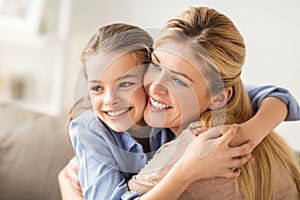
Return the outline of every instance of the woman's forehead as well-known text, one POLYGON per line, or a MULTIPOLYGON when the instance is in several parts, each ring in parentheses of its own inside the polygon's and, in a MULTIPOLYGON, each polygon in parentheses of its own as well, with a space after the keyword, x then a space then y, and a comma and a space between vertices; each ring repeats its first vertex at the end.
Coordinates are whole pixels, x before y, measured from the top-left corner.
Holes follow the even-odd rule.
POLYGON ((169 41, 163 42, 162 42, 158 45, 155 48, 153 52, 155 55, 155 52, 161 51, 162 52, 166 52, 173 55, 173 58, 177 57, 178 59, 183 60, 184 60, 194 66, 198 66, 200 62, 199 59, 196 59, 195 52, 187 45, 182 42, 167 40, 169 41))
POLYGON ((173 44, 168 44, 160 46, 159 46, 155 49, 154 50, 152 54, 152 60, 157 62, 163 65, 166 64, 167 67, 172 68, 177 67, 175 66, 182 67, 190 67, 197 71, 202 72, 203 68, 203 62, 196 58, 191 50, 185 46, 180 44, 181 43, 177 43, 173 44))

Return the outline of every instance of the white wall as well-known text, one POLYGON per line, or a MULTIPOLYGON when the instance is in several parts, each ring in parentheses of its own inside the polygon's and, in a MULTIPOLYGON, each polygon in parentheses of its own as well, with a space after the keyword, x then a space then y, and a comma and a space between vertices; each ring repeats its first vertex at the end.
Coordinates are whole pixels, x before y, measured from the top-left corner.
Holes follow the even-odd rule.
MULTIPOLYGON (((109 1, 99 0, 92 0, 86 1, 74 0, 71 28, 71 36, 70 69, 72 75, 71 82, 73 81, 79 66, 79 58, 80 52, 86 42, 95 30, 100 26, 107 23, 121 21, 136 24, 145 28, 160 28, 166 20, 179 14, 191 5, 199 6, 204 5, 214 8, 230 17, 236 24, 245 38, 247 49, 247 54, 246 63, 242 76, 245 82, 252 84, 273 84, 288 88, 295 97, 300 101, 300 89, 297 87, 300 82, 298 77, 297 68, 299 68, 300 46, 300 11, 300 0, 289 0, 285 1, 279 0, 254 0, 250 1, 232 0, 221 1, 219 0, 184 0, 153 0, 149 1, 143 0, 113 0, 109 1)), ((300 150, 300 122, 290 122, 288 123, 282 123, 277 130, 288 142, 295 149, 300 150)))

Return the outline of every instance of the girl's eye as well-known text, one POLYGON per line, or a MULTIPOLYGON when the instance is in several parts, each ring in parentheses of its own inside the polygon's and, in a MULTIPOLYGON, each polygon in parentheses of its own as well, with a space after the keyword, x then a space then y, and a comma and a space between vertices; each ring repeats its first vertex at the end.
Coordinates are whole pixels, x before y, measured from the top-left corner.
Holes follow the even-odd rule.
POLYGON ((93 86, 89 89, 94 92, 99 92, 104 90, 104 88, 99 85, 95 85, 97 86, 93 86))
POLYGON ((122 88, 126 88, 130 86, 136 84, 133 82, 123 82, 122 84, 121 82, 119 86, 122 88))
POLYGON ((175 82, 177 84, 181 86, 188 87, 188 85, 184 82, 177 78, 173 78, 173 79, 175 82))
POLYGON ((161 71, 161 67, 157 64, 156 63, 152 63, 153 68, 157 70, 161 71))

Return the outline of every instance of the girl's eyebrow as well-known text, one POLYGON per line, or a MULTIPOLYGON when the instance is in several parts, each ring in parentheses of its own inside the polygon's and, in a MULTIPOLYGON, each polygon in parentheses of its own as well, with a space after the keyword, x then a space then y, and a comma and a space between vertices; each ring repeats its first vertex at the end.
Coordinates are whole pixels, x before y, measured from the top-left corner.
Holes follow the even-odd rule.
POLYGON ((100 83, 100 81, 96 80, 88 80, 88 83, 100 83))
MULTIPOLYGON (((123 80, 127 78, 137 78, 140 76, 132 74, 127 74, 123 76, 122 76, 117 79, 119 82, 119 80, 123 80)), ((101 81, 97 80, 90 80, 87 82, 92 83, 101 83, 101 81)))
MULTIPOLYGON (((172 70, 170 70, 170 72, 175 74, 180 75, 188 79, 192 82, 194 83, 194 81, 186 74, 172 70)), ((160 62, 160 61, 155 53, 153 52, 152 54, 157 61, 159 64, 160 62)))
POLYGON ((120 77, 116 80, 122 80, 128 78, 136 78, 140 76, 132 74, 127 74, 125 75, 120 77))

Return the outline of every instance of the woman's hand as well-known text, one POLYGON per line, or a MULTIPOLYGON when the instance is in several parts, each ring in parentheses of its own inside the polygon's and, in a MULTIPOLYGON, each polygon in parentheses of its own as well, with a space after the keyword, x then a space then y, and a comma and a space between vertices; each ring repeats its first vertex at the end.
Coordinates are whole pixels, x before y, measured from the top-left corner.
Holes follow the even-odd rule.
POLYGON ((75 156, 69 162, 60 172, 58 176, 58 180, 62 198, 62 200, 84 200, 84 196, 83 198, 81 187, 79 182, 77 172, 78 174, 78 164, 75 156))
MULTIPOLYGON (((251 126, 248 125, 248 123, 241 123, 243 124, 238 124, 238 128, 236 133, 235 135, 230 142, 229 146, 232 147, 237 147, 242 145, 250 140, 254 140, 256 138, 252 138, 248 136, 251 135, 255 135, 253 128, 251 130, 251 126)), ((225 125, 220 125, 215 127, 215 131, 221 134, 225 133, 231 126, 232 125, 227 124, 225 125)), ((206 132, 209 129, 204 129, 200 128, 199 130, 194 131, 194 134, 197 136, 201 135, 201 134, 206 132)), ((255 144, 252 149, 252 151, 255 146, 255 144)), ((253 142, 256 144, 258 143, 253 142)))
MULTIPOLYGON (((190 144, 182 158, 174 165, 181 165, 180 167, 184 173, 187 178, 191 178, 192 180, 196 180, 204 178, 220 177, 235 178, 239 176, 240 172, 239 168, 243 165, 250 159, 251 155, 250 153, 254 145, 253 141, 249 141, 238 147, 230 147, 229 143, 235 136, 237 132, 238 126, 234 124, 227 130, 221 135, 219 128, 213 128, 204 133, 201 134, 190 144)), ((225 128, 221 130, 225 130, 225 128)))

